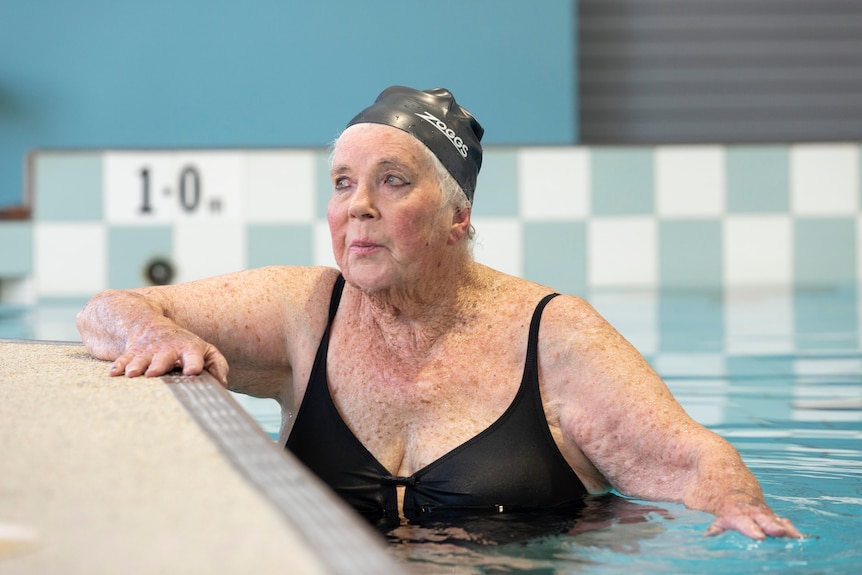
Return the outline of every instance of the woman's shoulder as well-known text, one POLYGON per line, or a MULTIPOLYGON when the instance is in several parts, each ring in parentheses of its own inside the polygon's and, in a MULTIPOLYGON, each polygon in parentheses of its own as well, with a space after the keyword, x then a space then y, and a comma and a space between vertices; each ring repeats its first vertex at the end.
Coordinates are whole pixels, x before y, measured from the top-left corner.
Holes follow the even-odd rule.
POLYGON ((240 285, 258 297, 280 301, 286 300, 290 303, 304 306, 308 302, 324 299, 328 302, 329 294, 339 274, 337 269, 321 266, 294 266, 272 265, 239 272, 235 277, 240 285))
POLYGON ((548 315, 581 317, 585 314, 590 315, 595 314, 595 311, 589 303, 580 296, 575 294, 565 293, 551 286, 535 282, 488 268, 486 277, 490 278, 488 292, 494 293, 520 307, 534 307, 545 297, 551 294, 556 294, 552 303, 547 304, 548 315))
POLYGON ((340 273, 338 269, 321 266, 268 266, 251 271, 255 277, 253 281, 258 284, 273 290, 273 296, 287 305, 288 309, 292 310, 298 321, 304 318, 313 317, 326 312, 333 288, 340 273))
POLYGON ((493 287, 489 289, 490 299, 498 309, 507 308, 521 316, 533 313, 541 300, 550 294, 558 294, 549 301, 542 312, 541 319, 542 339, 546 342, 556 341, 561 342, 584 336, 613 333, 614 329, 588 301, 580 295, 562 292, 554 287, 527 280, 489 269, 493 287))
POLYGON ((271 265, 248 270, 240 273, 246 275, 254 281, 263 282, 275 282, 283 287, 290 287, 296 290, 313 290, 319 288, 321 284, 333 285, 340 272, 334 268, 323 266, 302 266, 280 265, 271 265))
POLYGON ((199 285, 189 284, 188 296, 197 298, 204 305, 217 306, 223 314, 252 319, 261 324, 286 327, 291 333, 309 328, 316 329, 319 323, 325 320, 331 292, 339 273, 337 269, 319 266, 289 266, 273 265, 256 268, 203 280, 199 285), (206 297, 209 293, 219 297, 206 297))

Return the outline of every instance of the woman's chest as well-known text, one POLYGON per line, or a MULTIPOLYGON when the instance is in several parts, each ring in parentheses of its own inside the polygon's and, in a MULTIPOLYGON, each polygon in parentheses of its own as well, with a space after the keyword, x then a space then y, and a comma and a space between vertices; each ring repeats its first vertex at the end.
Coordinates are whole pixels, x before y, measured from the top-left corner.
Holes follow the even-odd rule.
POLYGON ((443 347, 421 358, 391 350, 385 342, 348 337, 331 340, 326 369, 330 395, 344 421, 355 435, 386 468, 400 475, 409 475, 485 430, 505 412, 517 394, 522 379, 525 353, 492 337, 476 343, 468 354, 462 347, 443 347))

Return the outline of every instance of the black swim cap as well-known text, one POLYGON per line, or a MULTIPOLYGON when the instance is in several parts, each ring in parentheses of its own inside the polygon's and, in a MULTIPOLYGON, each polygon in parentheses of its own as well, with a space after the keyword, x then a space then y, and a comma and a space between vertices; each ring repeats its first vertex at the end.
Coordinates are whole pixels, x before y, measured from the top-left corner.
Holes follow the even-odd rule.
POLYGON ((409 133, 426 145, 455 179, 472 203, 477 178, 482 162, 482 149, 480 143, 484 130, 472 115, 457 103, 449 90, 438 88, 422 91, 400 86, 393 86, 383 91, 372 105, 361 112, 348 123, 347 127, 362 123, 373 123, 389 125, 409 133))

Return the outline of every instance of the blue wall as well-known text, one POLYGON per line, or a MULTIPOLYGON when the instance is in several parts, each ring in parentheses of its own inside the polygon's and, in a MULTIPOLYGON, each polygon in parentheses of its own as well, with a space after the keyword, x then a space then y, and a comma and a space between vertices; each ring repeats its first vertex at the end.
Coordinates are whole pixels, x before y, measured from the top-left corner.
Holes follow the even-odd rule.
POLYGON ((439 0, 420 2, 397 0, 320 0, 301 2, 270 0, 153 0, 137 3, 108 0, 0 0, 0 207, 21 203, 26 151, 39 148, 210 147, 319 146, 332 140, 350 117, 390 84, 403 84, 421 88, 447 86, 486 126, 486 144, 571 144, 577 140, 575 53, 575 0, 439 0))

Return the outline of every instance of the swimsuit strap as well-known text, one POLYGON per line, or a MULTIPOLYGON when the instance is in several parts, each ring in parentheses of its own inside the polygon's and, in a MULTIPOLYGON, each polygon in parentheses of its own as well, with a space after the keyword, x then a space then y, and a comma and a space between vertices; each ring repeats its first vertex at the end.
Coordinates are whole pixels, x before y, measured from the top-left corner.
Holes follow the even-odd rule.
POLYGON ((527 358, 526 365, 529 367, 537 368, 538 348, 538 337, 541 319, 544 308, 551 300, 561 294, 558 293, 552 293, 545 296, 537 305, 531 320, 528 339, 527 358))
POLYGON ((330 302, 328 319, 327 330, 329 325, 331 324, 337 312, 343 290, 345 284, 345 280, 342 274, 339 274, 333 287, 330 302))

